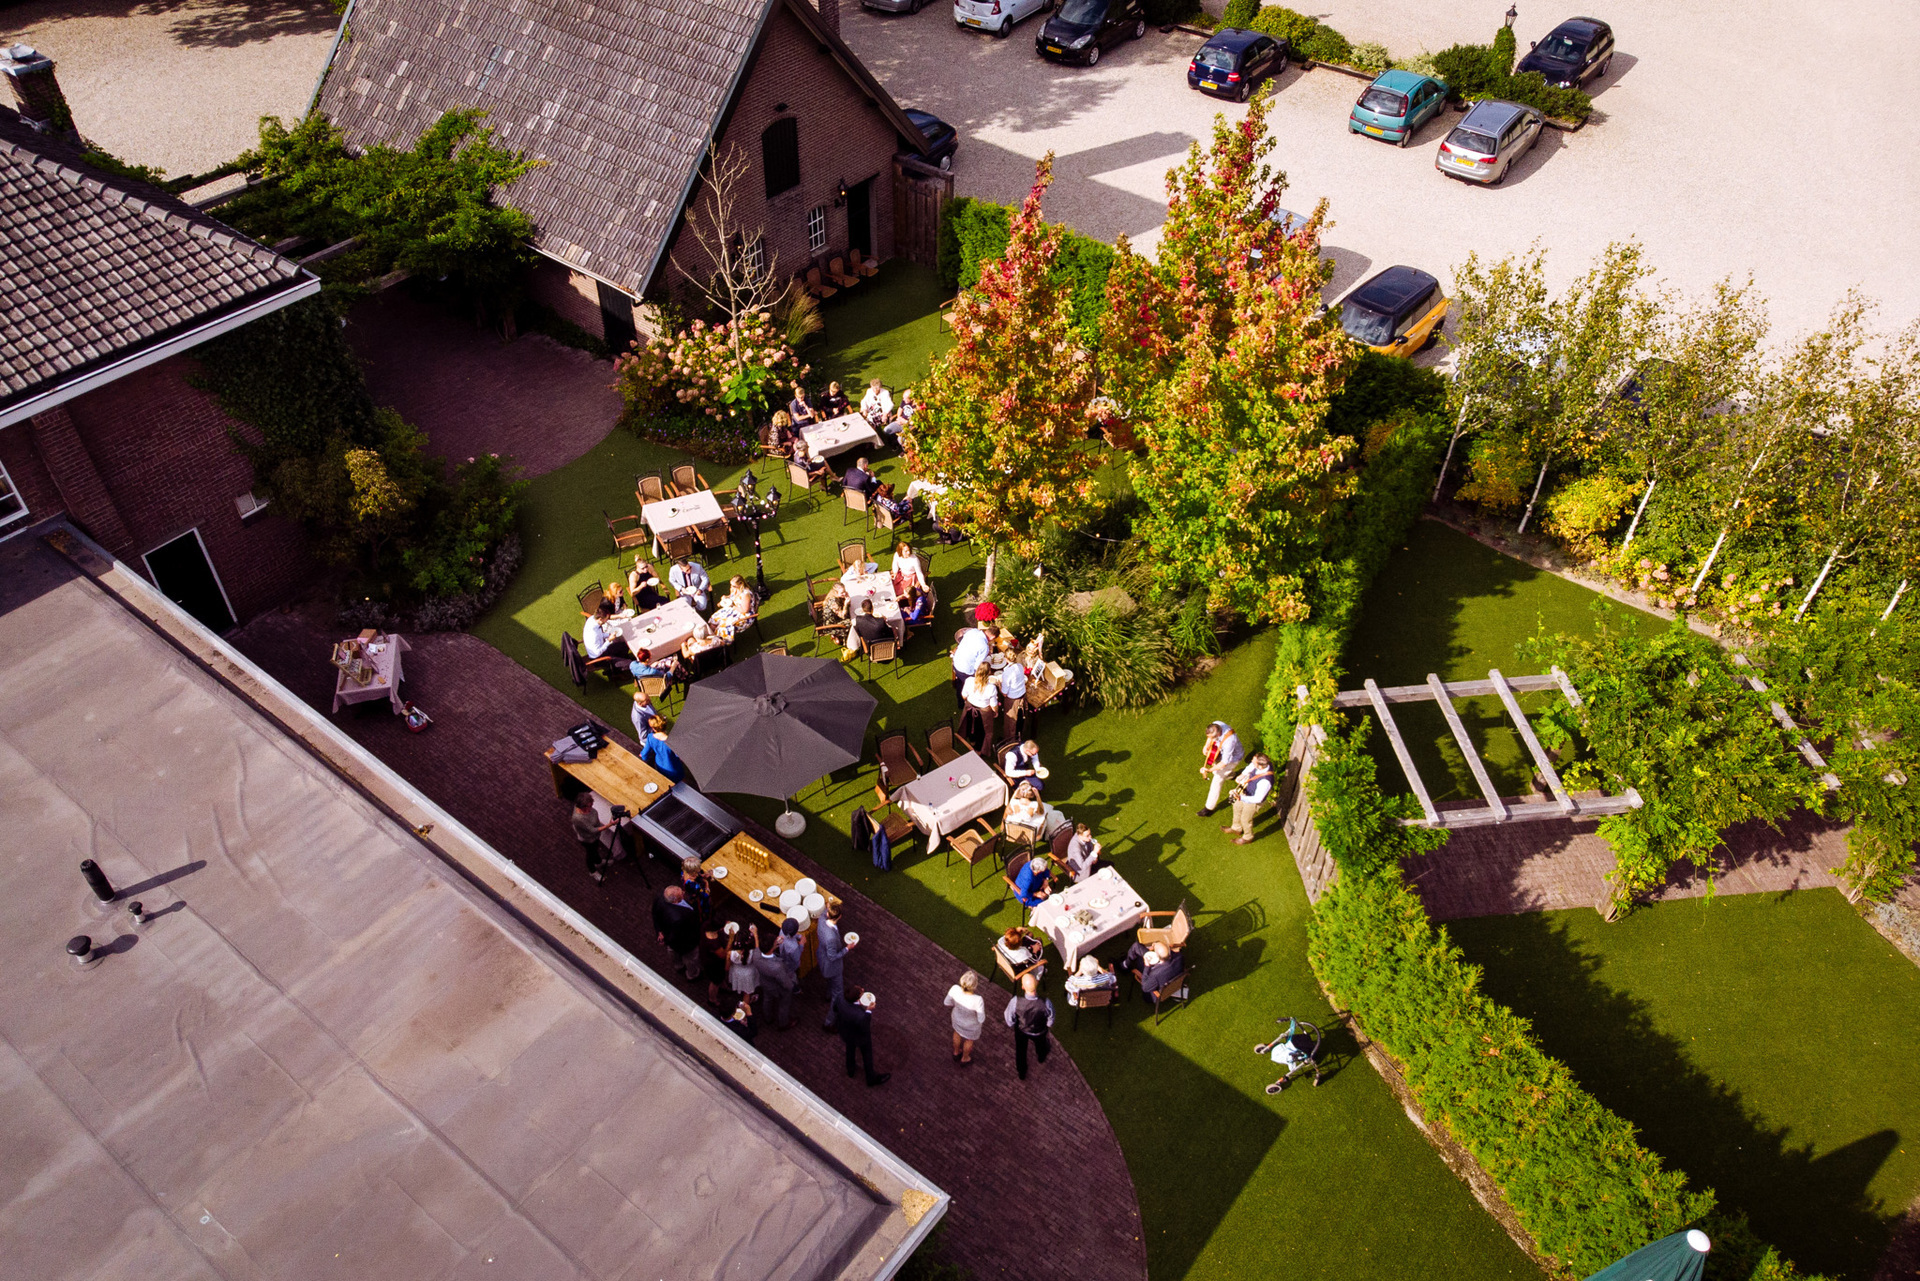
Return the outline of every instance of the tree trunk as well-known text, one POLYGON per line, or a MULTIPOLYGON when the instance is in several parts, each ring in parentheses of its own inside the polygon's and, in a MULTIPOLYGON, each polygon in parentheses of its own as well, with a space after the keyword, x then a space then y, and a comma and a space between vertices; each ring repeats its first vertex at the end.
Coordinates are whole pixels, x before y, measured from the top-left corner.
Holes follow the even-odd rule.
POLYGON ((1803 599, 1794 616, 1796 621, 1802 617, 1823 585, 1842 547, 1838 544, 1831 552, 1818 576, 1803 599))
POLYGON ((1730 530, 1730 526, 1724 527, 1712 548, 1708 557, 1702 566, 1689 590, 1689 595, 1696 595, 1710 570, 1730 530))
POLYGON ((985 567, 985 574, 981 597, 983 601, 991 599, 994 585, 997 565, 997 543, 990 548, 985 567))
POLYGON ((1543 462, 1527 507, 1516 531, 1518 533, 1524 533, 1537 505, 1551 461, 1551 450, 1543 462))
POLYGON ((1654 488, 1657 483, 1657 474, 1650 480, 1636 509, 1625 536, 1621 549, 1623 553, 1629 549, 1636 534, 1637 529, 1654 488))
POLYGON ((1908 586, 1908 580, 1903 579, 1882 615, 1879 621, 1884 621, 1889 617, 1896 607, 1908 586))
POLYGON ((1440 498, 1445 478, 1448 473, 1458 440, 1464 433, 1466 417, 1471 398, 1463 398, 1462 408, 1456 422, 1443 463, 1437 478, 1431 501, 1437 503, 1440 498))

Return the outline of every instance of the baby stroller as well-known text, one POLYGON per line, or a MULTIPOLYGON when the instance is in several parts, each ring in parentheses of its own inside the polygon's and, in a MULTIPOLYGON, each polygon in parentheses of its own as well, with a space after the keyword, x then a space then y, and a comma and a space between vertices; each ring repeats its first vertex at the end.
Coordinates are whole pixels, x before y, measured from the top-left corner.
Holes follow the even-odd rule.
POLYGON ((1311 1068, 1315 1087, 1320 1083, 1321 1069, 1317 1059, 1322 1043, 1322 1033, 1315 1023, 1290 1017, 1275 1023, 1285 1023, 1285 1032, 1273 1041, 1255 1046, 1254 1053, 1269 1057, 1283 1069, 1279 1079, 1265 1087, 1265 1092, 1270 1095, 1279 1093, 1297 1075, 1311 1068))

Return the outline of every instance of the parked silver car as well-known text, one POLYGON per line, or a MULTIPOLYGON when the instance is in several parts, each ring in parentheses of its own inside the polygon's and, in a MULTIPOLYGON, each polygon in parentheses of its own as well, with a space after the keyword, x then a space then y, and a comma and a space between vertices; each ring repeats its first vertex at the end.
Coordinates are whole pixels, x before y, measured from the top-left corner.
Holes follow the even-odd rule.
POLYGON ((1015 24, 1031 15, 1052 10, 1054 0, 954 0, 953 15, 957 26, 989 31, 998 37, 1004 38, 1010 35, 1015 24))
POLYGON ((1436 169, 1449 176, 1488 185, 1498 184, 1506 177, 1514 162, 1536 142, 1544 127, 1543 115, 1533 108, 1505 101, 1489 100, 1476 103, 1441 145, 1436 158, 1436 169))

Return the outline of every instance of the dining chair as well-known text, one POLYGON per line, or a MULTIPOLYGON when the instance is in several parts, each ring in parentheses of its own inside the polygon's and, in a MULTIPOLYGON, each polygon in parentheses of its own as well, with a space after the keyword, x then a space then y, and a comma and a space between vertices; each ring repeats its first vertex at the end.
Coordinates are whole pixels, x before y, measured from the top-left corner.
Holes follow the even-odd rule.
POLYGON ((663 540, 663 548, 668 559, 676 561, 689 557, 693 551, 695 540, 693 532, 684 530, 679 533, 663 540))
POLYGON ((883 679, 885 675, 885 666, 895 664, 898 656, 898 642, 891 639, 869 642, 865 648, 866 670, 866 680, 872 680, 872 667, 875 662, 883 664, 883 679))
POLYGON ((799 463, 789 460, 787 467, 790 487, 789 502, 796 492, 811 494, 819 483, 813 475, 799 463))
POLYGON ((889 794, 916 780, 921 775, 908 760, 908 754, 914 751, 905 733, 895 732, 880 738, 876 746, 879 763, 880 778, 889 794))
POLYGON ((864 540, 851 540, 842 543, 839 548, 838 556, 839 568, 842 573, 849 568, 866 563, 868 554, 864 540))
POLYGON ((589 618, 596 614, 599 605, 606 597, 605 585, 596 581, 578 593, 577 600, 582 617, 589 618))
POLYGON ((1168 1001, 1177 1001, 1183 1004, 1190 1000, 1190 985, 1195 967, 1190 964, 1185 966, 1180 974, 1174 977, 1157 989, 1147 993, 1154 1005, 1154 1024, 1158 1026, 1164 1006, 1168 1001))
POLYGON ((956 745, 954 730, 951 723, 931 728, 927 731, 927 747, 928 755, 935 767, 942 766, 964 755, 964 748, 956 745))
POLYGON ((1111 1028, 1118 990, 1117 985, 1093 989, 1087 989, 1069 995, 1068 999, 1073 1012, 1072 1026, 1077 1030, 1078 1018, 1082 1009, 1106 1007, 1107 1013, 1107 1024, 1111 1028))
POLYGON ((843 526, 849 522, 852 514, 857 511, 862 514, 864 523, 871 527, 872 519, 872 511, 867 494, 864 490, 842 489, 844 507, 843 516, 843 526))
POLYGON ((616 564, 621 553, 639 547, 643 547, 651 540, 651 534, 641 521, 641 517, 637 514, 613 518, 603 510, 603 515, 614 543, 616 564))
POLYGON ((707 482, 698 475, 695 465, 690 462, 673 466, 668 486, 671 492, 676 497, 684 497, 709 488, 707 482))
POLYGON ((969 889, 977 888, 971 869, 978 863, 985 862, 992 866, 997 863, 1000 834, 997 828, 989 826, 984 819, 976 819, 977 826, 964 828, 949 835, 946 865, 950 867, 953 855, 958 854, 969 866, 969 889))
MULTIPOLYGON (((699 526, 695 531, 703 548, 709 551, 725 551, 731 553, 732 531, 729 522, 723 520, 699 526)), ((718 563, 723 563, 727 557, 723 557, 718 563)))
POLYGON ((668 497, 663 479, 658 472, 635 475, 636 493, 642 505, 653 502, 663 501, 668 497))

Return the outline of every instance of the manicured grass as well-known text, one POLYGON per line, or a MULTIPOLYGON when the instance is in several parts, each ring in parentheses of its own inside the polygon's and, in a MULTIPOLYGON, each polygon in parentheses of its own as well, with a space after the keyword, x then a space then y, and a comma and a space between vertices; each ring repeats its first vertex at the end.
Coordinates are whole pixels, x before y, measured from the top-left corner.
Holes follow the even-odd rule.
MULTIPOLYGON (((1552 633, 1591 633, 1604 608, 1617 622, 1657 630, 1668 625, 1656 617, 1606 600, 1590 590, 1502 554, 1446 526, 1421 520, 1366 594, 1362 616, 1347 648, 1344 688, 1358 688, 1369 677, 1382 686, 1424 684, 1430 672, 1448 681, 1485 678, 1491 668, 1510 676, 1543 670, 1519 656, 1519 645, 1542 630, 1552 633)), ((1431 703, 1394 704, 1393 714, 1431 796, 1437 801, 1479 797, 1479 789, 1439 710, 1431 703)), ((1502 796, 1526 795, 1533 767, 1526 749, 1497 697, 1456 700, 1456 708, 1502 796)), ((1390 793, 1407 792, 1404 774, 1377 728, 1370 741, 1380 765, 1381 785, 1390 793)), ((1559 695, 1534 694, 1520 700, 1528 711, 1559 695)))
POLYGON ((1859 917, 1833 889, 1658 903, 1611 925, 1585 910, 1453 922, 1448 931, 1485 973, 1486 992, 1532 1020, 1543 1048, 1566 1062, 1595 1097, 1639 1127, 1644 1141, 1667 1161, 1718 1192, 1723 1205, 1746 1211, 1756 1231, 1808 1271, 1867 1281, 1888 1241, 1892 1222, 1920 1191, 1920 972, 1859 917))
MULTIPOLYGON (((1257 719, 1273 645, 1263 636, 1233 649, 1207 679, 1146 714, 1048 712, 1038 734, 1052 771, 1049 799, 1096 828, 1123 874, 1159 909, 1185 902, 1197 916, 1195 1001, 1155 1025, 1138 1001, 1071 1027, 1063 1006, 1059 1033, 1100 1098, 1136 1179, 1153 1278, 1264 1278, 1274 1274, 1365 1279, 1534 1277, 1535 1270, 1447 1170, 1350 1044, 1333 1043, 1338 1069, 1317 1089, 1303 1084, 1271 1099, 1262 1092, 1274 1069, 1250 1047, 1272 1035, 1275 1016, 1328 1017, 1304 959, 1308 906, 1276 822, 1270 817, 1257 845, 1240 848, 1195 809, 1205 796, 1197 765, 1205 723, 1218 717, 1247 728, 1257 719)), ((560 631, 578 632, 577 591, 613 568, 601 513, 633 511, 632 474, 680 460, 617 431, 582 459, 534 482, 525 511, 527 566, 475 632, 610 722, 625 726, 629 699, 597 678, 579 692, 566 680, 557 656, 560 631)), ((984 973, 993 934, 1019 919, 992 883, 970 888, 964 864, 950 869, 912 840, 884 875, 849 847, 850 810, 873 801, 874 770, 846 769, 799 799, 811 822, 799 843, 806 852, 984 973)), ((870 310, 830 304, 821 367, 839 367, 843 383, 877 368, 922 368, 938 316, 908 314, 939 301, 922 276, 882 276, 870 310)), ((879 700, 875 731, 905 730, 916 743, 954 712, 943 648, 960 619, 950 602, 980 581, 980 563, 968 549, 935 552, 932 572, 943 604, 937 626, 908 646, 906 666, 868 683, 879 700)), ((835 502, 817 499, 791 507, 767 536, 765 634, 811 654, 803 572, 830 573, 838 539, 860 534, 835 502)), ((780 802, 730 794, 727 801, 769 822, 780 802)), ((1073 1188, 1042 1189, 1070 1214, 1073 1188)), ((702 474, 718 489, 735 477, 702 465, 702 474)), ((751 573, 751 554, 712 570, 751 573)), ((880 474, 899 479, 898 458, 886 458, 880 474)))

